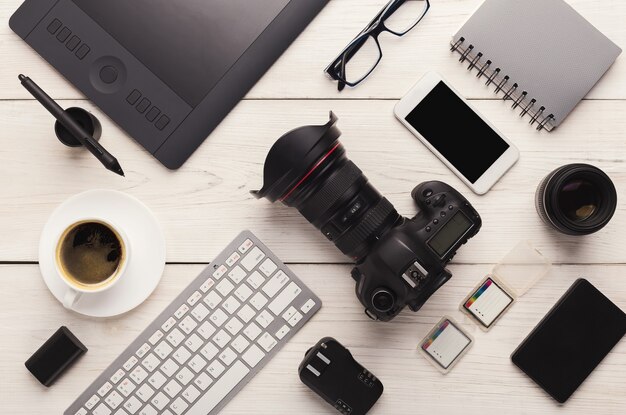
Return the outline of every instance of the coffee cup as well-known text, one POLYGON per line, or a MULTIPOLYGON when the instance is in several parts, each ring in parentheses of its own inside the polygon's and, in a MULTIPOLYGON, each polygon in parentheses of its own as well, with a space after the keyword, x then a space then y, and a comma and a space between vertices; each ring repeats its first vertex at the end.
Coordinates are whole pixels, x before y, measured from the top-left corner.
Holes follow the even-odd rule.
POLYGON ((124 275, 130 253, 130 248, 127 237, 121 228, 108 220, 97 218, 85 218, 73 222, 62 231, 56 240, 55 259, 56 271, 68 288, 63 298, 63 306, 71 310, 83 294, 99 293, 111 289, 124 275))

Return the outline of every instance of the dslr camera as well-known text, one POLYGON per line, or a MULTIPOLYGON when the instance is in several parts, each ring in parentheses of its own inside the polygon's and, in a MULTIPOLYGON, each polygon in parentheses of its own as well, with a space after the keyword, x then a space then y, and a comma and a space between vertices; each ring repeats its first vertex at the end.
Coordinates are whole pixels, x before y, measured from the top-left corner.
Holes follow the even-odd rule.
POLYGON ((250 192, 258 198, 264 197, 273 202, 278 200, 288 206, 294 207, 343 253, 357 262, 351 273, 356 282, 356 294, 369 317, 375 320, 390 321, 407 305, 413 311, 418 311, 430 296, 453 276, 444 266, 454 257, 458 248, 478 232, 482 224, 479 214, 461 194, 447 184, 437 181, 424 182, 416 187, 411 194, 420 210, 413 218, 406 218, 398 214, 393 205, 372 186, 359 168, 346 157, 346 152, 339 140, 341 133, 336 126, 337 117, 331 112, 329 121, 326 125, 300 127, 285 134, 274 144, 267 156, 264 167, 264 184, 261 190, 250 192))

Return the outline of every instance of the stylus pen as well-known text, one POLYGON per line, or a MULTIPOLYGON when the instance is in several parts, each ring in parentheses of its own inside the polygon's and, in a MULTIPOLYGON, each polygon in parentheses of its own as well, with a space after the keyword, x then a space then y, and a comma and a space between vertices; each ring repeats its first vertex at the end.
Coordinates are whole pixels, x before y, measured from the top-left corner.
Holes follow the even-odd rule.
POLYGON ((74 137, 98 159, 107 169, 119 175, 124 176, 124 173, 117 159, 113 156, 88 133, 72 118, 66 113, 64 109, 60 106, 35 83, 29 78, 22 74, 18 77, 25 89, 47 109, 74 137))

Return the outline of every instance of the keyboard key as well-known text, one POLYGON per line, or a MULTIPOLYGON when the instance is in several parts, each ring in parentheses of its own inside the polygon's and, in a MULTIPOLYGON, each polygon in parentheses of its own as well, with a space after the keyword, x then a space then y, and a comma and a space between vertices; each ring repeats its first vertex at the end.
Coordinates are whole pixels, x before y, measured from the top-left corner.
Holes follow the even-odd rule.
POLYGON ((178 329, 174 329, 168 334, 167 339, 171 345, 175 347, 179 345, 185 338, 185 337, 178 329))
POLYGON ((81 408, 74 414, 77 415, 87 415, 88 413, 86 409, 82 408, 81 408))
POLYGON ((237 352, 241 354, 248 347, 250 343, 241 335, 239 335, 231 344, 231 345, 237 352))
POLYGON ((186 304, 182 304, 174 314, 176 318, 180 319, 181 318, 189 311, 189 306, 186 305, 186 304))
POLYGON ((200 290, 204 293, 205 293, 214 286, 215 282, 213 279, 209 278, 201 285, 200 290))
POLYGON ((183 385, 187 385, 194 378, 194 374, 193 373, 189 368, 185 367, 183 367, 180 372, 176 375, 176 379, 183 385))
POLYGON ((226 311, 228 314, 232 314, 239 308, 241 304, 235 297, 231 296, 229 298, 225 300, 222 306, 226 311))
POLYGON ((187 303, 188 304, 193 307, 202 297, 202 294, 198 291, 196 291, 188 298, 187 303))
POLYGON ((227 270, 228 270, 226 266, 222 265, 220 267, 216 269, 216 270, 212 275, 215 279, 219 279, 224 275, 226 274, 227 270))
POLYGON ((152 398, 151 403, 157 410, 161 411, 170 401, 170 400, 164 393, 160 392, 152 398))
POLYGON ((118 385, 117 389, 126 397, 127 397, 135 390, 136 386, 132 383, 130 379, 126 378, 118 385))
POLYGON ((234 253, 230 255, 228 259, 226 261, 226 265, 230 267, 231 267, 242 257, 236 252, 234 252, 234 253))
POLYGON ((149 383, 152 384, 150 385, 156 389, 160 389, 165 383, 167 379, 160 371, 156 371, 149 379, 149 383))
POLYGON ((215 344, 220 348, 224 348, 228 343, 231 339, 231 336, 227 334, 224 330, 220 330, 212 339, 215 344))
POLYGON ((172 317, 170 317, 161 327, 163 331, 167 332, 176 324, 176 320, 172 317))
POLYGON ((259 324, 264 328, 266 328, 273 322, 274 318, 267 310, 263 310, 256 318, 256 322, 259 324))
POLYGON ((303 317, 302 313, 296 312, 296 314, 292 316, 288 323, 293 327, 300 322, 303 317))
POLYGON ((153 353, 150 353, 142 362, 142 366, 150 372, 152 372, 158 367, 161 362, 153 353))
POLYGON ((241 261, 242 266, 249 271, 253 270, 265 256, 265 255, 258 247, 254 247, 241 261))
POLYGON ((149 404, 140 411, 139 415, 158 415, 158 412, 149 404))
POLYGON ((233 336, 237 334, 243 327, 243 323, 240 321, 235 317, 234 317, 230 320, 229 320, 225 327, 233 336))
POLYGON ((207 370, 207 371, 213 378, 217 378, 222 374, 225 369, 225 368, 218 360, 214 360, 209 366, 207 370))
POLYGON ((117 392, 113 391, 106 397, 105 401, 112 409, 116 409, 123 401, 124 400, 122 396, 117 392))
POLYGON ((265 281, 265 279, 259 272, 255 271, 247 278, 247 283, 255 289, 258 289, 265 281))
POLYGON ((300 287, 294 282, 291 282, 274 300, 268 307, 275 315, 280 315, 283 311, 302 291, 300 287))
POLYGON ((286 321, 290 321, 289 320, 292 316, 296 314, 297 311, 295 307, 292 306, 287 309, 287 311, 283 314, 282 318, 286 321))
POLYGON ((208 294, 204 300, 205 303, 212 309, 214 309, 221 303, 222 299, 215 291, 213 291, 208 294))
POLYGON ((228 316, 220 309, 218 309, 211 315, 210 320, 215 326, 220 327, 228 318, 228 316))
POLYGON ((283 339, 290 330, 290 328, 286 325, 285 325, 276 333, 276 337, 280 340, 283 339))
POLYGON ((137 396, 144 402, 148 402, 149 399, 154 395, 154 391, 148 384, 144 384, 137 390, 136 395, 137 396))
POLYGON ((173 398, 182 390, 182 386, 175 380, 171 379, 163 389, 165 393, 169 395, 172 399, 173 398))
POLYGON ((257 340, 257 343, 267 352, 271 351, 275 346, 276 346, 277 342, 270 334, 266 332, 257 340))
POLYGON ((207 360, 211 360, 216 356, 219 351, 219 350, 213 343, 209 343, 203 347, 200 352, 207 360))
POLYGON ((228 274, 229 278, 236 284, 238 284, 248 275, 241 267, 237 266, 235 266, 228 274))
POLYGON ((183 346, 182 345, 179 349, 174 352, 173 357, 178 363, 182 365, 183 364, 191 357, 191 353, 183 346))
POLYGON ((192 385, 191 385, 183 392, 182 397, 190 403, 192 403, 200 396, 200 392, 197 388, 192 385))
POLYGON ((245 323, 248 323, 256 314, 256 312, 247 304, 245 304, 239 311, 237 314, 245 323))
POLYGON ((277 268, 276 264, 270 259, 268 258, 259 266, 259 270, 268 277, 272 275, 277 268))
POLYGON ((173 350, 173 348, 165 341, 163 341, 155 348, 155 352, 161 359, 165 359, 173 350))
POLYGON ((113 384, 117 384, 124 376, 125 374, 124 370, 120 369, 114 373, 110 379, 110 380, 113 384))
POLYGON ((251 367, 254 367, 262 360, 265 355, 265 353, 254 344, 242 355, 242 359, 251 367))
POLYGON ((193 405, 185 415, 205 415, 213 410, 250 371, 241 361, 237 361, 197 402, 193 405))
POLYGON ((197 323, 192 317, 188 315, 183 319, 179 325, 180 328, 184 333, 189 334, 196 328, 198 324, 197 323))
POLYGON ((307 313, 316 305, 315 301, 311 299, 310 299, 301 307, 301 311, 306 314, 307 313))
POLYGON ((234 288, 234 286, 229 280, 225 279, 224 278, 216 287, 216 288, 224 297, 228 295, 234 288))
POLYGON ((250 301, 250 305, 251 304, 258 310, 260 310, 267 304, 268 300, 264 295, 259 292, 254 295, 250 301))
POLYGON ((146 343, 145 343, 137 350, 136 355, 140 358, 141 358, 146 355, 146 353, 150 350, 150 346, 146 343))
POLYGON ((93 395, 85 404, 85 407, 90 410, 91 409, 93 409, 100 399, 97 395, 93 395))
POLYGON ((123 405, 126 410, 130 412, 130 414, 134 414, 141 408, 142 404, 136 397, 132 396, 129 400, 128 399, 124 405, 123 405))
MULTIPOLYGON (((247 239, 239 246, 238 251, 243 254, 247 252, 253 245, 253 242, 249 239, 247 239)), ((59 21, 59 28, 61 24, 59 21)), ((56 30, 55 28, 55 31, 58 30, 58 26, 56 30)))
POLYGON ((253 293, 253 292, 246 284, 242 284, 235 292, 235 296, 241 301, 243 302, 247 300, 253 293))
POLYGON ((184 343, 187 348, 193 352, 196 352, 204 343, 202 339, 196 334, 194 332, 184 343))
POLYGON ((162 339, 164 335, 162 331, 158 330, 149 338, 149 340, 150 344, 155 345, 158 341, 162 339))
POLYGON ((189 361, 188 365, 194 372, 198 373, 207 365, 207 361, 203 359, 200 355, 196 355, 189 361))
POLYGON ((278 271, 267 283, 263 288, 263 292, 270 298, 274 297, 289 281, 288 277, 283 271, 278 271))
POLYGON ((227 366, 228 366, 237 358, 237 354, 229 347, 225 347, 227 348, 221 353, 219 357, 222 362, 227 366))
POLYGON ((132 379, 135 383, 139 384, 143 382, 148 375, 148 374, 142 367, 138 366, 130 373, 131 380, 132 379))
POLYGON ((169 359, 161 366, 160 370, 168 377, 173 377, 175 372, 179 369, 179 366, 171 359, 169 359))
POLYGON ((192 315, 196 320, 201 321, 202 321, 208 316, 209 312, 208 308, 203 304, 198 304, 192 311, 192 315))
POLYGON ((170 406, 170 408, 177 414, 175 415, 180 415, 188 408, 188 404, 181 398, 179 396, 170 406))
POLYGON ((102 403, 96 407, 93 411, 92 414, 95 415, 109 415, 111 414, 111 410, 103 403, 102 403))
POLYGON ((207 389, 213 381, 207 374, 203 372, 194 380, 194 384, 203 391, 207 389))
POLYGON ((106 382, 98 391, 97 393, 102 397, 104 397, 113 387, 110 382, 106 382))
POLYGON ((250 340, 254 341, 259 335, 262 331, 255 323, 250 323, 250 324, 245 330, 244 328, 244 333, 250 340))
POLYGON ((205 340, 209 339, 214 333, 216 330, 214 326, 210 323, 208 322, 204 322, 199 328, 197 331, 205 340))

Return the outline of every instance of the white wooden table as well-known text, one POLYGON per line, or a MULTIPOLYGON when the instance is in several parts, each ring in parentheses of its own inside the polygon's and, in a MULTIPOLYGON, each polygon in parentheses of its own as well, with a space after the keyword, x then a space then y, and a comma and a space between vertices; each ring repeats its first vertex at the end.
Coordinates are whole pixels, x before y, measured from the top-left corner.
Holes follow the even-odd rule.
MULTIPOLYGON (((305 350, 323 336, 335 336, 384 382, 385 391, 372 414, 437 413, 512 413, 624 414, 626 410, 626 340, 617 346, 563 408, 511 364, 509 355, 576 278, 584 276, 626 310, 626 210, 622 202, 609 226, 592 237, 565 237, 546 228, 536 215, 533 196, 538 183, 551 169, 570 162, 589 162, 603 169, 614 179, 620 195, 626 195, 626 61, 623 55, 563 125, 552 133, 537 133, 469 73, 447 49, 450 37, 481 0, 438 0, 417 29, 402 39, 383 36, 384 59, 371 78, 358 88, 340 93, 322 74, 322 69, 386 2, 382 0, 333 0, 248 95, 179 171, 167 171, 10 31, 7 21, 21 0, 3 0, 0 5, 0 227, 3 241, 0 245, 0 412, 4 414, 49 414, 61 412, 240 230, 250 228, 324 300, 323 309, 248 385, 222 412, 228 414, 330 414, 335 412, 299 382, 296 370, 305 350), (247 191, 260 187, 263 162, 271 144, 287 130, 309 123, 325 123, 330 109, 337 113, 349 156, 405 216, 416 213, 409 193, 418 182, 433 179, 446 181, 464 193, 483 216, 483 230, 462 249, 450 267, 455 276, 416 314, 406 311, 389 324, 369 322, 356 298, 348 261, 294 210, 254 199, 247 191), (154 211, 167 236, 167 266, 161 284, 145 304, 121 317, 101 320, 86 318, 65 310, 47 290, 39 274, 37 250, 40 232, 52 210, 69 196, 91 188, 117 189, 138 197, 154 211), (486 196, 475 196, 393 118, 392 109, 396 101, 428 70, 438 70, 521 149, 521 160, 486 196), (528 238, 555 264, 550 274, 534 288, 488 333, 483 333, 461 316, 457 305, 469 291, 513 245, 528 238), (89 155, 62 147, 53 136, 51 118, 19 84, 17 73, 28 74, 64 106, 80 105, 90 109, 103 121, 103 144, 119 159, 126 173, 125 180, 106 171, 89 155), (24 368, 23 362, 61 325, 67 325, 89 348, 89 352, 50 389, 42 387, 24 368), (455 317, 476 337, 475 345, 450 374, 441 375, 415 351, 417 343, 444 313, 455 317)), ((567 0, 616 43, 626 48, 625 1, 567 0)))

